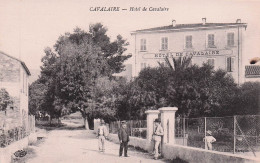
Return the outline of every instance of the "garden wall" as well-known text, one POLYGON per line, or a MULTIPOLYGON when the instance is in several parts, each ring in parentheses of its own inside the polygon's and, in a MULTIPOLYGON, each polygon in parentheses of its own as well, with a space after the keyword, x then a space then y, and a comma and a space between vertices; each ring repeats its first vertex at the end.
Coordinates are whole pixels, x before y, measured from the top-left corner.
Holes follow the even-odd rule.
MULTIPOLYGON (((149 152, 152 151, 153 147, 153 146, 152 142, 147 142, 147 140, 145 139, 134 137, 130 136, 130 140, 128 144, 129 145, 135 147, 140 148, 144 150, 149 152)), ((119 144, 119 142, 118 135, 116 134, 109 134, 108 139, 113 142, 119 144)))
MULTIPOLYGON (((233 162, 238 163, 258 163, 260 162, 260 158, 252 158, 239 155, 224 153, 223 152, 211 151, 203 149, 196 148, 179 145, 177 145, 163 144, 162 151, 163 149, 163 154, 164 158, 172 160, 173 159, 177 158, 177 157, 190 163, 218 163, 222 162, 229 163, 233 162)), ((130 140, 129 145, 140 148, 144 150, 149 152, 153 150, 153 146, 152 142, 148 143, 146 139, 143 139, 134 137, 130 137, 130 140)), ((108 139, 113 142, 119 144, 118 134, 109 134, 108 139)))
POLYGON ((28 145, 28 137, 26 137, 22 139, 12 143, 4 148, 0 148, 0 163, 11 163, 11 158, 13 154, 17 151, 27 147, 28 145))
POLYGON ((177 158, 177 157, 190 163, 233 163, 231 162, 238 163, 255 163, 260 162, 260 158, 254 158, 246 157, 239 155, 232 154, 214 151, 210 151, 208 150, 190 147, 185 146, 177 145, 164 144, 162 148, 164 158, 169 159, 173 159, 177 158))

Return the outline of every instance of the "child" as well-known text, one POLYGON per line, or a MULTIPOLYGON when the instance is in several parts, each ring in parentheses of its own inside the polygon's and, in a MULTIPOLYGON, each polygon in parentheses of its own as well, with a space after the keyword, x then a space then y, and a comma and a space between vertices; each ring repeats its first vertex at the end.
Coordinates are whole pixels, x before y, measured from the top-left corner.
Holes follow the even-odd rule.
POLYGON ((100 126, 98 128, 98 134, 97 132, 98 136, 97 134, 98 139, 99 149, 100 152, 105 152, 105 139, 106 139, 108 135, 108 131, 105 125, 105 121, 103 120, 101 120, 100 126))
POLYGON ((206 133, 206 137, 204 138, 203 139, 204 142, 206 142, 205 147, 205 149, 212 150, 212 143, 216 141, 216 140, 212 135, 212 133, 209 129, 206 133))

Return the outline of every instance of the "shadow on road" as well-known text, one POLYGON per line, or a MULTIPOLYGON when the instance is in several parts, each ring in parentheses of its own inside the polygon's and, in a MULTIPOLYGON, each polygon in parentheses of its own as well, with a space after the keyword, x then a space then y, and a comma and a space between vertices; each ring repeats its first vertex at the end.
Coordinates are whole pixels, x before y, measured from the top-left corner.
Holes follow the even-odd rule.
POLYGON ((118 155, 110 153, 105 152, 103 153, 98 150, 88 149, 84 148, 80 148, 83 149, 85 151, 89 151, 99 153, 103 155, 116 157, 120 157, 118 155))

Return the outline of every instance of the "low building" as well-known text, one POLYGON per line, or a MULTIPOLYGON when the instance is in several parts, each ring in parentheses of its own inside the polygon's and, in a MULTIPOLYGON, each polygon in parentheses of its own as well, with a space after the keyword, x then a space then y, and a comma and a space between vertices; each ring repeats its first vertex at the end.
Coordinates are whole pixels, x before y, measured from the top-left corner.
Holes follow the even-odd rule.
POLYGON ((0 129, 4 129, 7 130, 23 126, 26 130, 28 127, 28 99, 29 95, 28 86, 28 79, 30 75, 30 72, 24 62, 5 53, 0 51, 0 88, 4 88, 7 91, 14 102, 13 105, 8 106, 8 107, 4 113, 4 111, 0 111, 0 129))
POLYGON ((207 23, 205 18, 203 18, 201 23, 191 24, 177 24, 175 20, 173 20, 171 25, 156 27, 147 29, 137 30, 131 33, 135 41, 133 45, 135 46, 134 59, 135 59, 133 76, 136 77, 142 69, 149 66, 154 67, 159 65, 158 62, 165 65, 165 57, 177 57, 192 56, 192 63, 200 66, 204 63, 209 63, 216 69, 224 69, 231 75, 238 84, 242 84, 244 81, 244 76, 243 55, 245 55, 243 51, 244 41, 244 34, 247 27, 247 23, 242 23, 240 19, 232 23, 207 23))
POLYGON ((248 65, 246 66, 245 67, 245 82, 260 82, 260 65, 248 65))

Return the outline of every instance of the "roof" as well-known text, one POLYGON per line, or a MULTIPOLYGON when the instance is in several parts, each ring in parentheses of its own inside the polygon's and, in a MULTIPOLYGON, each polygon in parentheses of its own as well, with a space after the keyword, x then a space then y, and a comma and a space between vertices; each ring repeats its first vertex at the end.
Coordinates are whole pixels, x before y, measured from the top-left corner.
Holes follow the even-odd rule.
POLYGON ((0 54, 6 55, 6 56, 18 61, 18 63, 19 61, 27 73, 28 75, 32 75, 31 74, 28 68, 24 62, 16 58, 5 53, 1 51, 0 50, 0 54))
POLYGON ((250 78, 255 77, 260 77, 260 65, 249 65, 245 66, 245 77, 250 77, 248 78, 252 77, 250 78))
POLYGON ((132 34, 139 33, 147 32, 164 31, 176 30, 193 29, 203 29, 214 28, 219 27, 217 28, 224 27, 235 27, 240 26, 247 27, 247 24, 245 23, 207 23, 203 25, 203 23, 199 23, 195 24, 176 24, 176 26, 171 25, 158 27, 146 29, 137 30, 133 32, 132 33, 132 34))

